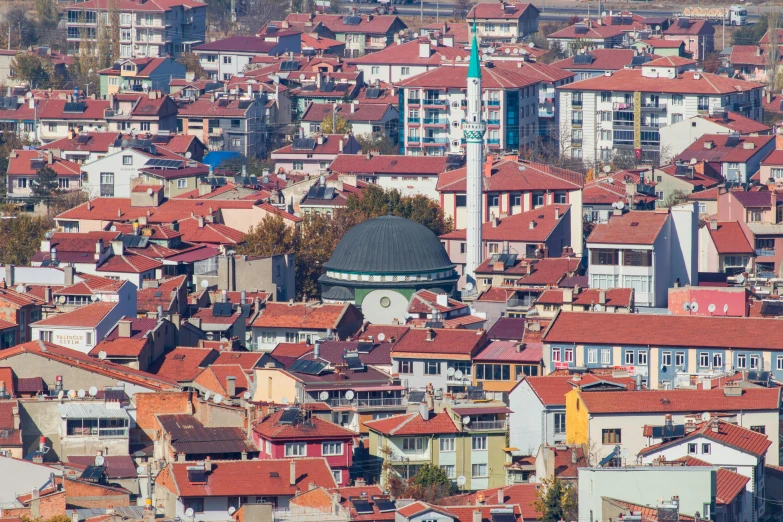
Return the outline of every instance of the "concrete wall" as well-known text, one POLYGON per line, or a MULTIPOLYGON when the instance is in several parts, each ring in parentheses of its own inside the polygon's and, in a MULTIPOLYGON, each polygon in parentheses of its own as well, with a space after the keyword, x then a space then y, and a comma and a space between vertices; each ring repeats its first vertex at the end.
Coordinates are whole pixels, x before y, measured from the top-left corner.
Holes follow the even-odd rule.
POLYGON ((257 289, 272 293, 274 301, 286 301, 295 297, 295 261, 294 254, 283 254, 255 259, 247 256, 219 256, 218 261, 218 269, 217 284, 219 290, 235 291, 257 289))

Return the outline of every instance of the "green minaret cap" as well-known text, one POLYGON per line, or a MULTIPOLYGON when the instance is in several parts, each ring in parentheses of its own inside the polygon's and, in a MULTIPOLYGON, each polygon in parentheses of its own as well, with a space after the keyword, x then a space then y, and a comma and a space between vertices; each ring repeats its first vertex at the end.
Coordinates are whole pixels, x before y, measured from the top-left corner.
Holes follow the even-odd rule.
POLYGON ((473 37, 471 47, 471 54, 469 67, 467 77, 470 78, 481 78, 480 62, 477 38, 476 33, 476 22, 474 17, 473 26, 473 37))

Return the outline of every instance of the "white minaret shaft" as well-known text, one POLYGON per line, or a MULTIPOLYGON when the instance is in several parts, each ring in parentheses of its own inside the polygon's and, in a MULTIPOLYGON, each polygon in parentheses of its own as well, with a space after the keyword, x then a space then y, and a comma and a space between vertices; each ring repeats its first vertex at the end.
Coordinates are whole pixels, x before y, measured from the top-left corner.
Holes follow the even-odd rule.
POLYGON ((466 121, 463 127, 466 140, 466 146, 467 188, 466 192, 467 220, 466 238, 467 242, 465 275, 467 283, 472 283, 474 291, 476 287, 476 279, 475 272, 483 260, 482 250, 483 195, 482 178, 483 156, 483 143, 485 131, 481 104, 482 92, 481 73, 475 24, 474 22, 471 56, 467 77, 467 102, 466 121))

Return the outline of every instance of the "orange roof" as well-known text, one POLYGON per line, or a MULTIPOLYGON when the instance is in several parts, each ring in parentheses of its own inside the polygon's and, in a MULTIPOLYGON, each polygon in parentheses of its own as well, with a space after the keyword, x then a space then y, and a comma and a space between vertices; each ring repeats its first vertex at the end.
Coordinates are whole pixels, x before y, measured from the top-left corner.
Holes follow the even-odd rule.
POLYGON ((159 376, 181 382, 191 381, 200 373, 201 369, 206 367, 217 358, 218 354, 216 350, 209 348, 181 347, 176 347, 175 349, 167 353, 154 362, 153 366, 148 371, 159 376))
POLYGON ((481 330, 456 329, 412 328, 396 343, 392 353, 392 357, 398 357, 413 354, 425 357, 431 355, 442 358, 443 356, 454 355, 473 356, 485 345, 487 340, 486 333, 481 330))
POLYGON ((629 244, 636 244, 653 245, 669 216, 667 212, 645 211, 631 211, 619 216, 611 216, 608 222, 596 224, 586 243, 629 244))
POLYGON ((52 316, 32 324, 35 326, 55 326, 78 327, 95 327, 113 310, 117 303, 111 302, 98 302, 78 308, 72 311, 52 316))
POLYGON ((538 491, 541 486, 540 484, 515 484, 517 485, 503 486, 479 491, 463 495, 457 495, 443 499, 439 502, 450 511, 454 510, 451 506, 465 505, 475 506, 478 495, 482 495, 488 504, 496 503, 499 498, 499 491, 502 491, 503 496, 503 500, 502 504, 517 506, 524 520, 536 520, 541 517, 534 505, 537 498, 538 491))
POLYGON ((292 303, 267 303, 260 315, 253 323, 253 327, 279 328, 336 329, 345 317, 351 322, 361 319, 360 313, 351 304, 334 304, 292 303))
POLYGON ((47 153, 34 150, 14 150, 9 157, 7 172, 10 175, 36 175, 39 169, 45 167, 49 167, 59 176, 78 176, 81 171, 78 164, 52 156, 52 164, 47 164, 47 153), (40 165, 36 167, 33 166, 33 160, 40 160, 40 165))
POLYGON ((331 422, 327 421, 315 416, 311 417, 308 424, 302 423, 283 424, 279 423, 281 417, 286 410, 280 410, 264 418, 253 430, 264 438, 273 440, 278 439, 305 439, 312 438, 316 439, 337 437, 338 438, 352 439, 356 433, 331 422))
POLYGON ((132 357, 139 358, 149 339, 145 336, 141 338, 127 338, 117 337, 113 339, 105 339, 98 343, 89 353, 92 356, 98 356, 101 352, 105 352, 110 357, 132 357))
POLYGON ((416 435, 429 434, 443 434, 458 433, 459 429, 455 425, 450 416, 446 412, 437 413, 431 412, 428 420, 425 421, 419 412, 393 416, 383 419, 365 422, 365 426, 371 430, 390 436, 416 435))
POLYGON ((568 91, 589 90, 605 91, 614 89, 628 92, 633 91, 679 94, 704 94, 708 95, 725 94, 750 91, 763 88, 761 84, 716 75, 708 73, 682 72, 675 79, 643 76, 640 69, 626 69, 614 72, 611 77, 600 76, 560 86, 559 89, 568 91), (695 74, 701 75, 696 79, 695 74))
POLYGON ((646 413, 687 413, 778 410, 780 405, 780 388, 743 388, 739 396, 724 395, 724 389, 698 390, 647 390, 631 392, 603 391, 599 393, 589 392, 579 392, 580 397, 587 411, 591 414, 646 413))

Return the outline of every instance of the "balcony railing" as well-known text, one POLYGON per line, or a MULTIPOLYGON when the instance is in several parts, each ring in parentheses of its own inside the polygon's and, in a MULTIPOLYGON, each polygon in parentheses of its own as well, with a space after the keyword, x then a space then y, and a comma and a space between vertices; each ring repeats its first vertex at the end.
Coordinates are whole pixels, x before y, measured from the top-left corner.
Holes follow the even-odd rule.
POLYGON ((427 124, 431 125, 448 125, 448 119, 444 118, 424 118, 423 122, 426 126, 427 124))
POLYGON ((431 98, 429 99, 424 99, 423 102, 424 105, 441 106, 445 106, 448 104, 448 100, 431 98))
POLYGON ((571 101, 573 102, 571 104, 572 108, 580 108, 580 110, 583 106, 583 102, 580 100, 578 101, 571 101))
POLYGON ((490 100, 486 101, 486 103, 487 106, 500 106, 500 100, 490 100))
POLYGON ((415 118, 408 118, 408 123, 411 124, 419 124, 421 120, 419 120, 421 119, 417 117, 415 118))
POLYGON ((583 123, 583 121, 581 120, 573 120, 572 118, 571 125, 573 126, 577 126, 581 127, 583 123))
POLYGON ((407 138, 407 142, 410 143, 418 143, 420 142, 420 138, 417 136, 408 136, 407 138))
POLYGON ((755 276, 755 277, 765 279, 775 278, 775 273, 772 271, 756 271, 755 276))
POLYGON ((408 104, 417 105, 421 103, 421 99, 419 98, 410 98, 406 101, 408 101, 408 104))
POLYGON ((667 108, 667 104, 661 102, 657 103, 653 103, 647 102, 649 103, 643 103, 641 107, 643 111, 644 110, 666 110, 667 108))
POLYGON ((500 120, 498 119, 488 119, 487 122, 488 125, 500 125, 500 120))
POLYGON ((331 407, 371 408, 394 407, 402 407, 404 404, 402 398, 362 398, 349 400, 344 398, 335 398, 324 401, 331 407))
POLYGON ((773 248, 757 248, 756 247, 755 252, 757 256, 774 256, 775 254, 775 249, 773 248))
POLYGON ((449 142, 448 138, 428 137, 424 137, 422 141, 423 143, 434 144, 446 144, 449 142))
POLYGON ((500 143, 500 139, 487 139, 487 144, 490 145, 499 145, 500 143))
POLYGON ((499 420, 495 421, 474 421, 464 427, 469 431, 486 431, 501 430, 505 430, 507 426, 507 422, 504 420, 499 420))
POLYGON ((577 145, 581 146, 583 141, 581 138, 577 139, 573 139, 573 137, 571 141, 572 145, 577 145))

